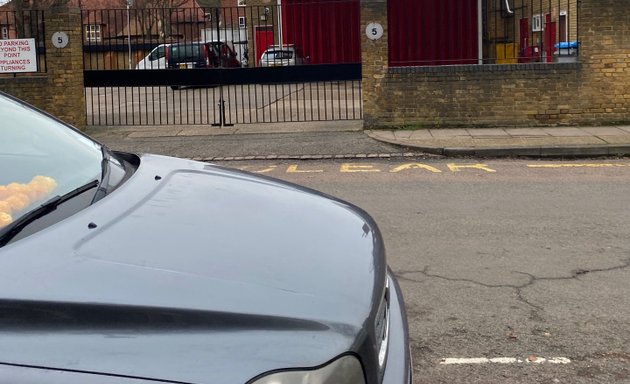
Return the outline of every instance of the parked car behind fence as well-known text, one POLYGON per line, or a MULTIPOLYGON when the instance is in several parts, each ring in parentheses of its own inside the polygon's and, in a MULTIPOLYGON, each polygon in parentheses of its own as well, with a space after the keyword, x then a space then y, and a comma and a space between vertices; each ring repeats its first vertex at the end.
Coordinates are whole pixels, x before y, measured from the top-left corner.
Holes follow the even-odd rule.
POLYGON ((259 62, 260 66, 264 67, 285 66, 289 66, 307 64, 309 63, 310 57, 305 57, 299 48, 292 44, 282 45, 283 46, 275 45, 269 46, 262 54, 259 62))

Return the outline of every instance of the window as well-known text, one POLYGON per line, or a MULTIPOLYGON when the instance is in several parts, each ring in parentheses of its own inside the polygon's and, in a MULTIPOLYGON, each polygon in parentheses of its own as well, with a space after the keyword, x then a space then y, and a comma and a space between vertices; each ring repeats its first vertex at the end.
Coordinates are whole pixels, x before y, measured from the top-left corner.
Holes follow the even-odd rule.
POLYGON ((242 29, 246 28, 246 17, 242 16, 241 15, 238 19, 239 28, 243 28, 242 29))
POLYGON ((85 28, 85 37, 86 41, 93 42, 100 42, 101 40, 101 25, 86 25, 85 28))
POLYGON ((568 27, 567 16, 568 16, 567 11, 561 11, 559 17, 559 40, 560 42, 564 42, 568 41, 568 37, 569 33, 568 27))
POLYGON ((0 39, 1 39, 5 40, 9 38, 8 27, 4 26, 2 27, 1 28, 1 32, 0 39))
POLYGON ((246 0, 238 0, 237 2, 237 6, 246 6, 246 0))
POLYGON ((532 17, 532 32, 542 32, 544 29, 543 15, 541 14, 537 14, 532 17))

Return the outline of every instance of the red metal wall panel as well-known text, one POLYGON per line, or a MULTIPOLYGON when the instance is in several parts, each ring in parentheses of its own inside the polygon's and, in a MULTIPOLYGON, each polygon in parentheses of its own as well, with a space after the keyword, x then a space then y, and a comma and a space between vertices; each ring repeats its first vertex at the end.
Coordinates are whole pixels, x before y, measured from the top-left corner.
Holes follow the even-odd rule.
POLYGON ((282 4, 283 36, 283 44, 294 44, 302 49, 304 55, 310 57, 310 63, 314 64, 329 63, 357 63, 361 62, 360 39, 360 0, 283 0, 282 4))
POLYGON ((456 64, 476 64, 478 59, 478 21, 477 0, 389 0, 388 5, 389 49, 389 66, 451 65, 456 64))

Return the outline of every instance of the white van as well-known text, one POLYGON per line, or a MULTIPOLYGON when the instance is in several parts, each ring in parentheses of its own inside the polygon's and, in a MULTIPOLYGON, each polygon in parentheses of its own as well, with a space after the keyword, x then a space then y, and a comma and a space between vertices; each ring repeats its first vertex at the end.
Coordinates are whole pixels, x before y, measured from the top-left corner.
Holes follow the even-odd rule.
POLYGON ((136 65, 135 69, 167 69, 165 56, 166 54, 166 48, 171 44, 161 44, 156 47, 144 58, 136 65))

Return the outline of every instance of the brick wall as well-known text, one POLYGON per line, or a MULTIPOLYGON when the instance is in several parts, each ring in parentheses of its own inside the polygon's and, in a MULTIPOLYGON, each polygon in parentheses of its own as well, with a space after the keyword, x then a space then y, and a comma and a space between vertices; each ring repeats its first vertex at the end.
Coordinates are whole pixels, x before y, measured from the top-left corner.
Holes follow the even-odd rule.
POLYGON ((56 7, 45 12, 46 34, 45 38, 46 48, 47 74, 20 74, 0 77, 0 90, 13 95, 34 105, 79 128, 84 128, 86 123, 85 100, 84 94, 83 77, 82 36, 80 12, 78 8, 70 9, 62 7, 56 7), (69 44, 65 48, 57 49, 52 44, 52 34, 58 31, 64 31, 69 36, 69 44))
POLYGON ((579 63, 532 64, 432 67, 387 68, 387 4, 385 0, 362 0, 362 29, 368 22, 380 22, 385 28, 385 37, 374 42, 362 37, 364 119, 366 128, 378 126, 416 126, 421 127, 492 126, 591 125, 630 121, 630 8, 623 2, 612 0, 582 0, 580 32, 581 47, 579 63))

